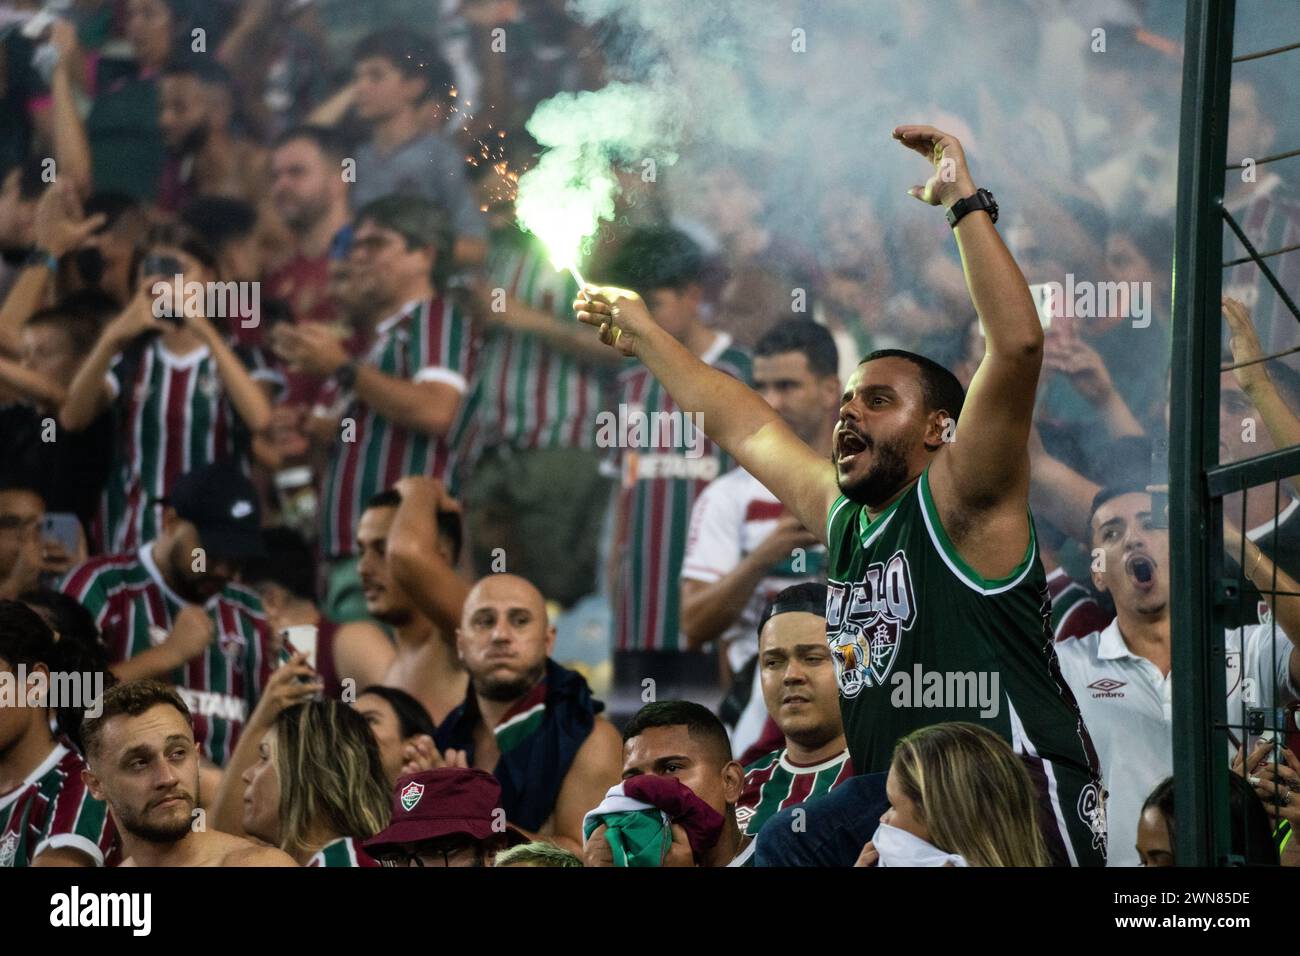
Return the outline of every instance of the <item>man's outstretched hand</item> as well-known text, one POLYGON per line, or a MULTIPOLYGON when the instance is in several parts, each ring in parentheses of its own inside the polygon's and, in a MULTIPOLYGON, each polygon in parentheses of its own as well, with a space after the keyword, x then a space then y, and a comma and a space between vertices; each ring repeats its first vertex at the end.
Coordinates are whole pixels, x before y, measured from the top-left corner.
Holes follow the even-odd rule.
POLYGON ((892 130, 894 139, 926 158, 933 166, 933 173, 925 184, 908 188, 908 194, 931 205, 951 206, 956 201, 974 193, 976 188, 968 170, 962 146, 956 137, 927 125, 901 125, 892 130))
POLYGON ((633 291, 610 286, 585 285, 579 292, 573 304, 578 321, 598 328, 600 341, 616 349, 625 356, 634 356, 639 339, 654 322, 642 298, 633 291))

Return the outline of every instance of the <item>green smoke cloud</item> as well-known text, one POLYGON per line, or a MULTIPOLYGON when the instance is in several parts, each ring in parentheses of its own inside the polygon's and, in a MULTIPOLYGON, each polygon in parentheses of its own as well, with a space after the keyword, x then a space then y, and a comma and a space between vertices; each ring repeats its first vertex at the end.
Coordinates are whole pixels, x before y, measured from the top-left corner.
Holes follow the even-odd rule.
POLYGON ((658 165, 670 165, 678 160, 674 146, 679 132, 679 103, 655 86, 616 82, 596 91, 560 94, 538 105, 526 128, 544 149, 536 165, 520 178, 516 206, 517 222, 541 240, 557 269, 578 264, 586 243, 595 235, 601 220, 613 220, 619 186, 615 173, 615 163, 639 163, 649 157, 658 165))

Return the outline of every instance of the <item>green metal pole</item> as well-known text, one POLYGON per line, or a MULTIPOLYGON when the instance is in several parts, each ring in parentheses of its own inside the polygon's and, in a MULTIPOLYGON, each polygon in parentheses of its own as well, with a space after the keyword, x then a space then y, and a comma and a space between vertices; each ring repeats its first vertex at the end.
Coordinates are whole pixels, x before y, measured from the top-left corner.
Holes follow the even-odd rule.
POLYGON ((1223 613, 1218 577, 1222 562, 1222 498, 1210 497, 1204 473, 1217 463, 1222 239, 1221 203, 1223 192, 1235 0, 1188 0, 1180 125, 1171 361, 1169 476, 1175 797, 1177 861, 1180 865, 1208 866, 1222 862, 1228 849, 1227 739, 1214 729, 1226 719, 1223 613))

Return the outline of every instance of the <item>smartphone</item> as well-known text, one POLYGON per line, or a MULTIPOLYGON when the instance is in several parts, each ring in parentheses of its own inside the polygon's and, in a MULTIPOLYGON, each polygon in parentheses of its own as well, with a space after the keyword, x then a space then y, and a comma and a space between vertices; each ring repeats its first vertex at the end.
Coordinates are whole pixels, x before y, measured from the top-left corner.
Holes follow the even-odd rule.
POLYGON ((262 302, 261 309, 261 318, 264 328, 269 331, 279 324, 287 323, 292 324, 293 320, 292 312, 288 303, 281 299, 270 298, 262 302))
MULTIPOLYGON (((1266 741, 1275 745, 1267 758, 1276 764, 1279 760, 1279 750, 1285 746, 1285 736, 1280 736, 1272 727, 1263 727, 1269 715, 1267 711, 1252 708, 1246 736, 1247 740, 1245 752, 1248 755, 1262 743, 1266 741)), ((1279 710, 1272 714, 1275 720, 1284 721, 1284 714, 1279 710)), ((1285 722, 1279 725, 1285 727, 1285 722)))
MULTIPOLYGON (((157 277, 170 283, 174 277, 183 274, 183 266, 177 257, 167 255, 151 254, 144 257, 140 267, 140 278, 157 277)), ((181 304, 173 301, 170 313, 160 316, 161 320, 179 327, 182 323, 180 312, 181 304)))
POLYGON ((296 625, 282 629, 281 634, 286 649, 290 654, 301 653, 305 655, 307 664, 315 670, 316 664, 316 656, 318 637, 318 628, 313 625, 296 625))
POLYGON ((179 259, 173 256, 155 254, 151 254, 144 257, 141 264, 141 277, 159 276, 168 279, 183 273, 183 267, 179 259))
POLYGON ((81 538, 81 529, 79 520, 76 515, 70 513, 50 512, 45 515, 42 528, 42 538, 57 541, 70 557, 77 554, 81 538))

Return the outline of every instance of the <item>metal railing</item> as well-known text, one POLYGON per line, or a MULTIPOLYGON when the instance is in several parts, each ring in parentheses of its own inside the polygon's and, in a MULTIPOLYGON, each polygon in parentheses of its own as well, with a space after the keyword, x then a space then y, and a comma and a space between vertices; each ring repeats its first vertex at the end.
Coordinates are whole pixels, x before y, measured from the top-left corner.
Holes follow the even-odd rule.
MULTIPOLYGON (((1225 621, 1230 610, 1244 611, 1243 541, 1235 575, 1226 573, 1223 537, 1225 496, 1242 494, 1241 523, 1245 531, 1246 491, 1273 484, 1274 513, 1281 509, 1282 481, 1300 473, 1300 447, 1289 447, 1243 461, 1220 463, 1220 373, 1300 351, 1300 346, 1221 367, 1222 326, 1220 312, 1224 269, 1252 262, 1299 323, 1297 304, 1265 260, 1296 252, 1295 244, 1259 252, 1223 204, 1225 173, 1239 169, 1226 164, 1229 104, 1233 65, 1300 50, 1300 42, 1233 57, 1235 0, 1189 0, 1187 18, 1181 110, 1173 306, 1169 452, 1169 489, 1175 793, 1178 863, 1188 865, 1229 865, 1245 861, 1232 851, 1233 827, 1246 827, 1245 819, 1232 819, 1229 796, 1229 743, 1243 743, 1266 730, 1285 736, 1281 712, 1241 706, 1226 714, 1225 621), (1243 246, 1245 257, 1223 261, 1224 224, 1243 246)), ((1257 542, 1269 556, 1278 561, 1278 522, 1272 521, 1272 535, 1257 542)), ((1263 158, 1270 162, 1300 155, 1298 149, 1263 158)), ((1264 594, 1283 595, 1274 576, 1273 587, 1260 589, 1264 594)), ((1272 639, 1285 641, 1272 614, 1272 639)))

